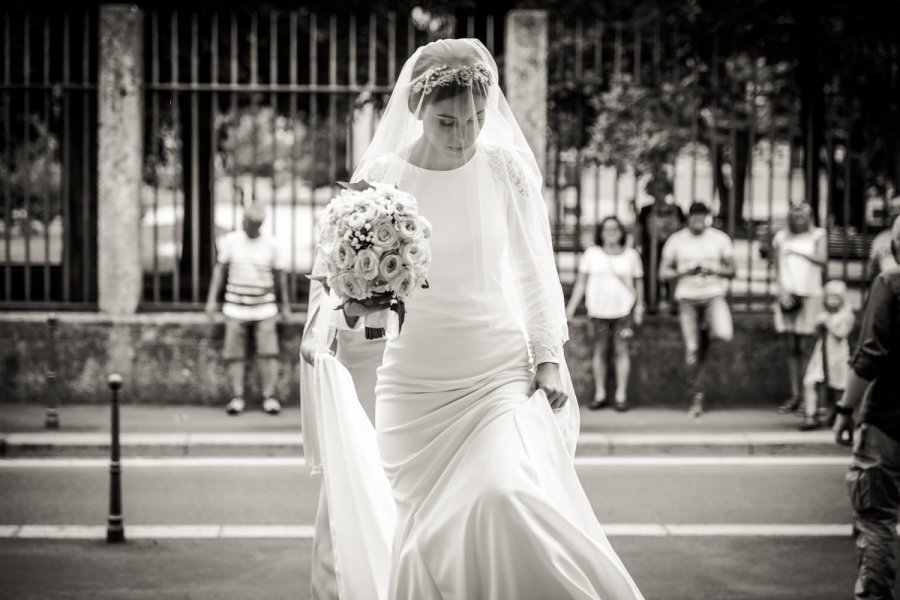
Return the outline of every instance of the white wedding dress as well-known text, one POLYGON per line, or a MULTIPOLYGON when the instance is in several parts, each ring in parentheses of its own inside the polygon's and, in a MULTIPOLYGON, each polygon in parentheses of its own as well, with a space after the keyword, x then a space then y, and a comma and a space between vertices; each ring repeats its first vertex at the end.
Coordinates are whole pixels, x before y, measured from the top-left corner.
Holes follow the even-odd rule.
MULTIPOLYGON (((316 363, 318 430, 332 521, 345 532, 335 531, 335 554, 341 598, 440 599, 641 599, 641 594, 605 536, 576 475, 573 459, 578 413, 573 402, 555 416, 542 391, 529 396, 533 373, 532 352, 539 363, 562 351, 550 340, 535 339, 544 328, 517 321, 510 307, 510 279, 528 279, 528 262, 515 260, 530 244, 514 226, 502 227, 512 199, 465 192, 483 186, 485 173, 496 171, 503 158, 491 147, 480 147, 471 160, 457 170, 439 171, 422 170, 393 155, 377 160, 364 175, 367 180, 388 180, 417 197, 420 213, 432 222, 430 288, 420 290, 408 301, 406 319, 400 335, 388 341, 376 385, 376 436, 364 430, 367 422, 353 395, 352 380, 336 361, 323 353, 316 363), (386 473, 396 512, 379 481, 386 473), (402 173, 400 180, 391 180, 391 173, 402 173)), ((565 384, 571 388, 567 370, 561 369, 565 384)))

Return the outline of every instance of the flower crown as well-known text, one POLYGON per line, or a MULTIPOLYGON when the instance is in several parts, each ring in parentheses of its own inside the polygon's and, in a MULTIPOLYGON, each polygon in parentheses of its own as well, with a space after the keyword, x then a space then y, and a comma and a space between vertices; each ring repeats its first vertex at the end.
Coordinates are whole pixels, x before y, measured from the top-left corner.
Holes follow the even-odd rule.
POLYGON ((437 87, 456 85, 470 87, 476 83, 488 88, 494 82, 491 70, 481 62, 471 66, 463 65, 451 67, 444 65, 430 69, 418 80, 413 84, 412 89, 415 93, 422 92, 424 96, 429 94, 437 87))

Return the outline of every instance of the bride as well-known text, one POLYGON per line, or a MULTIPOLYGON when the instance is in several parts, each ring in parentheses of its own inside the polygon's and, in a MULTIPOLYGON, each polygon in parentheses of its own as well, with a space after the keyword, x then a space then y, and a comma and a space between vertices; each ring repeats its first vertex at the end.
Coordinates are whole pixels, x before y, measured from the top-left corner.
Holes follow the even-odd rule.
POLYGON ((419 212, 432 223, 430 285, 410 297, 402 332, 387 341, 376 384, 375 433, 370 432, 345 372, 327 353, 337 329, 359 328, 360 317, 379 308, 352 302, 339 311, 334 296, 321 299, 312 386, 316 417, 306 443, 319 444, 330 511, 337 577, 342 598, 439 599, 640 599, 640 592, 603 533, 577 477, 572 460, 579 416, 562 350, 568 337, 563 298, 555 263, 538 167, 499 87, 496 63, 481 42, 466 39, 437 41, 418 49, 404 66, 377 131, 353 179, 391 183, 417 197, 419 212))

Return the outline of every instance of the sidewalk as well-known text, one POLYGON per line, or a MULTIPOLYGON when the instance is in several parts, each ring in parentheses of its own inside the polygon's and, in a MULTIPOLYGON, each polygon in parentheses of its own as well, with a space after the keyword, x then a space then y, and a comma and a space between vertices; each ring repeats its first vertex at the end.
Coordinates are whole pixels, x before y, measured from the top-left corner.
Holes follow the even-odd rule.
MULTIPOLYGON (((703 454, 726 455, 849 455, 849 450, 837 446, 830 431, 798 432, 798 418, 778 414, 770 408, 713 411, 696 420, 687 417, 685 412, 658 408, 634 409, 626 413, 617 413, 611 410, 592 411, 582 408, 582 434, 579 444, 579 455, 692 455, 703 454)), ((240 417, 227 416, 221 407, 124 405, 120 408, 122 456, 301 456, 303 451, 299 407, 288 405, 280 416, 269 416, 253 405, 240 417)), ((9 458, 29 456, 109 456, 109 407, 104 405, 64 405, 59 409, 60 429, 44 430, 44 407, 25 404, 0 404, 0 457, 9 458)))

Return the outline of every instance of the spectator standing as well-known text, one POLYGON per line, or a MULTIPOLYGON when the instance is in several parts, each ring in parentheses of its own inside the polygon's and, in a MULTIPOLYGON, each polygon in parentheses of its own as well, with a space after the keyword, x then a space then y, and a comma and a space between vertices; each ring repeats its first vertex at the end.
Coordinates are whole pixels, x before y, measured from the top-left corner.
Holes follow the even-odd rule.
POLYGON ((222 310, 225 317, 225 339, 223 353, 232 390, 232 398, 226 406, 226 413, 239 416, 245 409, 244 386, 247 334, 253 332, 256 344, 256 356, 261 366, 263 387, 263 408, 266 413, 276 416, 281 410, 281 405, 275 394, 279 370, 279 345, 276 323, 279 313, 279 305, 275 302, 280 296, 282 317, 290 317, 285 259, 274 238, 261 232, 266 210, 261 205, 245 206, 241 229, 230 232, 222 238, 210 286, 206 309, 211 318, 217 310, 217 298, 224 284, 225 300, 222 310))
POLYGON ((812 353, 804 378, 804 397, 805 415, 800 431, 818 429, 822 424, 819 414, 821 408, 832 405, 831 396, 840 397, 845 387, 850 353, 848 338, 855 322, 854 314, 847 297, 847 288, 845 282, 838 280, 830 280, 824 287, 824 310, 816 318, 817 341, 812 353))
MULTIPOLYGON (((847 477, 850 498, 853 511, 858 555, 858 575, 855 586, 855 599, 891 598, 895 573, 894 546, 896 542, 897 513, 900 506, 900 379, 900 267, 882 273, 874 280, 865 306, 858 345, 851 361, 845 392, 837 407, 837 416, 834 429, 838 443, 845 444, 853 443, 853 457, 847 477), (859 424, 854 436, 853 410, 862 401, 859 424)), ((900 217, 893 222, 891 246, 894 258, 900 263, 900 217)))
MULTIPOLYGON (((866 274, 867 280, 870 284, 880 273, 891 269, 898 266, 898 263, 894 257, 891 248, 891 244, 892 232, 890 226, 887 229, 877 234, 872 243, 869 256, 866 267, 866 274)), ((889 201, 889 222, 891 222, 900 216, 900 194, 889 201)))
POLYGON ((653 198, 653 202, 640 210, 638 220, 640 251, 643 260, 644 288, 647 303, 654 308, 654 300, 658 302, 660 311, 664 312, 672 300, 670 282, 662 281, 658 274, 664 245, 671 235, 685 226, 686 220, 683 210, 673 202, 673 185, 664 171, 658 170, 651 176, 645 187, 645 192, 653 198))
POLYGON ((615 407, 617 411, 627 411, 627 385, 630 372, 630 348, 634 325, 641 325, 644 314, 643 291, 643 270, 640 256, 637 251, 626 246, 627 233, 618 218, 610 216, 595 227, 594 246, 587 249, 582 256, 575 285, 567 309, 567 316, 571 319, 584 298, 590 320, 594 352, 592 362, 595 385, 595 396, 589 408, 596 410, 606 406, 606 383, 609 345, 612 344, 616 378, 615 407))
POLYGON ((778 295, 774 307, 775 330, 783 337, 790 384, 790 398, 779 408, 779 412, 786 413, 797 411, 801 405, 802 382, 804 369, 816 331, 816 319, 823 309, 822 303, 824 270, 827 264, 827 235, 825 230, 814 226, 811 206, 802 202, 793 205, 789 210, 787 227, 774 235, 773 244, 778 295))
POLYGON ((684 342, 690 404, 689 415, 696 418, 702 416, 704 409, 704 393, 702 387, 702 369, 710 339, 729 342, 733 335, 733 324, 727 300, 728 282, 735 274, 733 242, 727 234, 709 226, 710 210, 704 203, 694 202, 689 209, 688 226, 672 235, 663 248, 660 277, 675 284, 674 298, 679 304, 680 321, 684 342))

